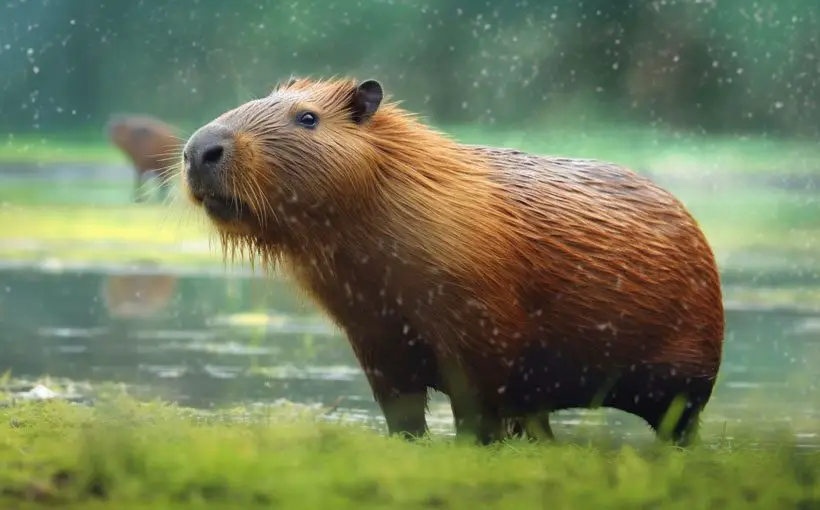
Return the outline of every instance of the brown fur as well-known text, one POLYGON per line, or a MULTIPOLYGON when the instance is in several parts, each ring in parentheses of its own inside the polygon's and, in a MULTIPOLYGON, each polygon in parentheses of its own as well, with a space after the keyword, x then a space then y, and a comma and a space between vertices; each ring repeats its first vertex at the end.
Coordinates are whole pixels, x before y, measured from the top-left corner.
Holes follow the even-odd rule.
POLYGON ((600 161, 534 156, 513 150, 460 144, 429 128, 394 104, 380 104, 371 118, 356 123, 351 116, 361 106, 352 80, 311 81, 303 78, 278 87, 270 96, 249 102, 216 118, 211 124, 231 128, 235 146, 230 165, 222 170, 220 191, 239 201, 236 220, 213 218, 228 254, 258 255, 269 267, 278 261, 346 333, 386 417, 390 433, 422 434, 426 429, 424 414, 428 387, 450 396, 458 434, 474 434, 483 442, 501 438, 510 422, 516 431, 539 424, 550 437, 548 418, 530 419, 543 412, 602 405, 631 412, 645 419, 659 434, 685 443, 697 426, 699 412, 709 400, 721 361, 724 320, 719 278, 712 251, 697 224, 677 199, 650 181, 622 167, 600 161), (660 429, 665 412, 681 393, 686 406, 667 433, 660 429), (319 114, 318 128, 304 129, 293 121, 295 113, 308 109, 319 114))
POLYGON ((135 177, 133 193, 135 201, 140 201, 140 189, 146 180, 152 177, 158 179, 160 192, 163 196, 167 195, 168 187, 174 174, 174 168, 181 145, 176 128, 157 119, 146 115, 120 115, 112 117, 106 125, 105 132, 112 143, 128 157, 134 167, 135 177))

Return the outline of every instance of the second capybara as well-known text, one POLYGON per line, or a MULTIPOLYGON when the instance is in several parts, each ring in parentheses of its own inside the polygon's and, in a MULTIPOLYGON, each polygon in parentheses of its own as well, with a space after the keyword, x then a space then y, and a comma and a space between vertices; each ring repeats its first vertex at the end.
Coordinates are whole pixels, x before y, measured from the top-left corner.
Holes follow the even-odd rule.
POLYGON ((174 165, 182 144, 175 128, 159 119, 146 115, 130 115, 120 114, 111 116, 105 127, 105 132, 113 144, 128 157, 135 171, 133 194, 134 201, 141 201, 141 190, 143 185, 151 179, 156 180, 161 199, 167 198, 170 183, 174 174, 174 165))
POLYGON ((419 437, 428 431, 425 414, 429 388, 449 396, 458 437, 472 437, 484 444, 507 437, 511 430, 552 437, 547 413, 570 408, 610 407, 642 417, 661 438, 685 446, 696 435, 700 413, 711 397, 723 355, 724 313, 719 276, 712 250, 696 221, 672 194, 627 168, 596 160, 538 156, 516 150, 458 143, 384 98, 379 81, 291 79, 264 97, 241 104, 198 129, 188 140, 183 151, 181 178, 187 197, 205 213, 219 233, 227 257, 258 256, 266 267, 282 267, 345 332, 385 417, 389 432, 419 437))

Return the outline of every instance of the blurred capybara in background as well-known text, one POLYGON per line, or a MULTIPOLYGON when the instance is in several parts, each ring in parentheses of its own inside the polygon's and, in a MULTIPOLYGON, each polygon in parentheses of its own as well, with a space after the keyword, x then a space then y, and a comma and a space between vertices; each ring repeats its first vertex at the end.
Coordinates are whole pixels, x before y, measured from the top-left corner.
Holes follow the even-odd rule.
POLYGON ((144 115, 116 114, 110 117, 105 128, 106 134, 113 144, 126 154, 131 161, 135 170, 134 193, 134 201, 141 201, 140 192, 143 184, 150 178, 157 179, 161 199, 167 197, 170 177, 176 162, 176 157, 181 148, 181 143, 175 128, 160 120, 150 116, 144 115))

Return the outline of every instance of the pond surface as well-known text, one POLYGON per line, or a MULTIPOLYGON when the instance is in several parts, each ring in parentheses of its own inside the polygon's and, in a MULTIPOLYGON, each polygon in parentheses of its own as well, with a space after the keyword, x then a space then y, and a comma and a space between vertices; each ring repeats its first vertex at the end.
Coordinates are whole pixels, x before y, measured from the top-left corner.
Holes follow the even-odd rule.
MULTIPOLYGON (((308 404, 337 405, 343 413, 376 423, 381 418, 365 379, 349 347, 339 332, 285 282, 246 275, 138 273, 86 270, 59 271, 32 267, 0 269, 0 370, 12 369, 14 378, 32 379, 46 375, 76 381, 124 383, 143 396, 157 396, 197 408, 271 402, 281 399, 308 404)), ((765 429, 786 426, 796 430, 805 444, 820 443, 816 435, 820 412, 820 313, 788 308, 772 309, 747 309, 732 304, 727 311, 727 336, 720 384, 704 420, 708 422, 739 423, 753 418, 765 429), (754 406, 776 410, 757 413, 754 406)), ((444 397, 436 397, 431 407, 431 426, 440 432, 451 433, 451 419, 444 397)), ((605 419, 625 433, 647 434, 645 427, 628 415, 609 413, 605 419)), ((565 412, 557 415, 556 430, 576 423, 585 413, 565 412)))

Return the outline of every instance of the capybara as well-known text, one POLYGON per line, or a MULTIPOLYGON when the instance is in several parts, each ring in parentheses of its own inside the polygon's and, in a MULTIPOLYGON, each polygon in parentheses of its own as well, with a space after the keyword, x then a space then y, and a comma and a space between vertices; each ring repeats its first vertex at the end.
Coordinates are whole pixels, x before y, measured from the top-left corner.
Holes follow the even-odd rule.
POLYGON ((105 131, 111 142, 127 156, 133 165, 135 172, 133 199, 137 202, 141 201, 141 187, 152 178, 157 181, 159 194, 162 199, 167 198, 169 184, 174 174, 174 162, 182 145, 176 129, 163 121, 147 115, 130 115, 121 114, 111 116, 105 127, 105 131))
POLYGON ((723 354, 724 316, 719 276, 711 248, 694 219, 674 196, 631 170, 596 160, 536 156, 515 150, 462 144, 431 128, 393 102, 383 101, 383 87, 375 80, 301 78, 279 85, 266 97, 243 103, 198 129, 184 145, 181 174, 186 195, 206 213, 218 231, 226 257, 254 256, 267 268, 279 266, 343 329, 382 409, 389 432, 418 437, 426 432, 427 389, 439 390, 450 398, 457 435, 486 444, 535 425, 551 438, 548 412, 572 408, 612 407, 644 418, 659 438, 685 446, 696 434, 700 413, 711 396, 723 354))

